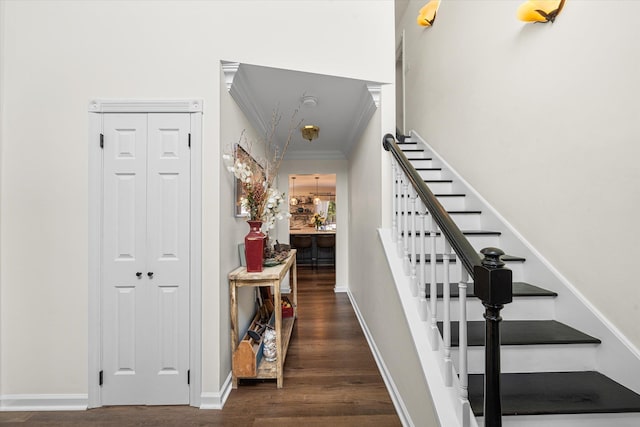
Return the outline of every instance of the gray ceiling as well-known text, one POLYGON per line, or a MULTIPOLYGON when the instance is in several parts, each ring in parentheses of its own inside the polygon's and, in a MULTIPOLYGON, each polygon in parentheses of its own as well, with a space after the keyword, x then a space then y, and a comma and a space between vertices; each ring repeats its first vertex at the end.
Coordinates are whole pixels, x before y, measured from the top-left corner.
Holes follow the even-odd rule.
POLYGON ((238 63, 223 62, 229 92, 259 134, 265 134, 271 125, 271 118, 275 109, 279 110, 281 117, 275 139, 278 144, 282 144, 286 140, 293 112, 298 109, 294 124, 312 124, 320 127, 319 138, 310 142, 303 139, 297 125, 284 158, 291 159, 341 159, 346 158, 366 127, 377 107, 375 97, 379 92, 379 83, 346 78, 238 63), (304 105, 300 102, 303 96, 314 96, 318 104, 314 107, 304 105))

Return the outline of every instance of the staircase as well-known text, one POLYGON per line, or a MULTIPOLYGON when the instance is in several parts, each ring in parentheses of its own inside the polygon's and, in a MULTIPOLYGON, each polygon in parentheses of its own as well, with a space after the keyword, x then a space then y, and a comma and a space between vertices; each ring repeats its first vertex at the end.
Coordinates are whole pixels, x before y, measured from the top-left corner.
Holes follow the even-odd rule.
MULTIPOLYGON (((636 350, 568 283, 531 247, 415 133, 410 137, 402 138, 398 145, 477 252, 486 247, 497 247, 509 253, 501 258, 513 273, 513 302, 506 305, 501 314, 502 420, 504 426, 640 426, 640 371, 640 358, 636 350)), ((483 317, 484 308, 474 294, 471 283, 467 292, 468 400, 477 424, 483 425, 483 388, 485 323, 483 317)), ((460 372, 458 364, 458 304, 451 304, 451 358, 456 373, 460 372)), ((438 330, 443 337, 443 283, 437 283, 438 330)), ((457 274, 459 268, 451 270, 450 300, 458 298, 458 281, 463 279, 457 274)), ((443 239, 438 239, 436 273, 439 281, 443 273, 443 239)), ((400 221, 419 212, 409 210, 398 215, 400 221)), ((427 302, 432 297, 428 284, 425 289, 427 302)), ((396 238, 401 239, 411 230, 402 230, 396 238)), ((454 265, 457 261, 454 254, 448 262, 454 265)), ((415 263, 422 265, 417 254, 415 263)), ((394 195, 396 199, 408 196, 394 195)))

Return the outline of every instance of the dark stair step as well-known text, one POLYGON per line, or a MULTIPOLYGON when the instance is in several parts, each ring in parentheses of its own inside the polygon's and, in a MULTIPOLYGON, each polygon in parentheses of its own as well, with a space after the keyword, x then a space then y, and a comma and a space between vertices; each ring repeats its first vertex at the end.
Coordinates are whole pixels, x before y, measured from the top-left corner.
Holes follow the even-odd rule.
MULTIPOLYGON (((502 410, 503 415, 531 415, 609 413, 619 413, 640 412, 640 395, 632 391, 602 374, 594 371, 580 371, 576 372, 507 373, 501 374, 502 410)), ((469 397, 471 408, 476 416, 483 416, 483 393, 484 376, 480 374, 469 375, 469 397)))
POLYGON ((401 148, 401 151, 405 152, 403 153, 416 152, 422 152, 426 151, 424 149, 414 148, 401 148))
POLYGON ((414 168, 418 171, 442 171, 442 168, 441 168, 435 167, 437 168, 414 168))
MULTIPOLYGON (((601 344, 600 340, 555 320, 509 320, 501 322, 500 329, 501 345, 535 345, 558 344, 601 344)), ((466 323, 468 328, 467 336, 468 346, 484 346, 485 340, 485 321, 470 321, 466 323)), ((459 330, 458 321, 453 321, 451 327, 451 345, 456 348, 459 344, 459 330)), ((437 322, 441 335, 443 327, 442 322, 437 322)))
MULTIPOLYGON (((443 197, 465 197, 467 196, 463 193, 455 193, 451 194, 434 194, 434 196, 438 198, 443 197)), ((396 197, 404 198, 404 196, 403 194, 397 195, 396 193, 396 197)))
MULTIPOLYGON (((499 258, 503 261, 508 262, 523 262, 527 260, 522 257, 510 255, 504 255, 499 258)), ((436 254, 436 263, 443 263, 443 254, 436 254)), ((456 254, 450 254, 450 263, 456 263, 456 254)), ((420 263, 420 256, 418 253, 416 256, 416 260, 420 263)), ((430 257, 427 257, 427 263, 431 262, 430 261, 430 257)), ((408 257, 411 258, 411 255, 408 257)))
MULTIPOLYGON (((557 297, 558 293, 524 282, 513 282, 513 296, 520 297, 557 297)), ((458 283, 450 283, 450 296, 456 299, 459 295, 458 283)), ((474 288, 474 284, 469 282, 467 289, 467 297, 475 297, 474 288)), ((437 298, 443 298, 443 283, 437 283, 437 298)), ((430 289, 427 285, 426 294, 428 299, 430 296, 430 289)))

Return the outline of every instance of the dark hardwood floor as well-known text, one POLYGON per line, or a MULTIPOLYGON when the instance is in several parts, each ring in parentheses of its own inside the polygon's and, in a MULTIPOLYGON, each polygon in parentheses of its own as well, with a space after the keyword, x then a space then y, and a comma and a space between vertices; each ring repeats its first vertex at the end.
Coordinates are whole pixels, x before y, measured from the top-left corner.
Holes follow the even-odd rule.
POLYGON ((278 390, 274 381, 243 381, 230 395, 223 410, 201 410, 187 406, 128 406, 96 408, 87 411, 59 412, 0 412, 1 425, 80 426, 322 426, 400 426, 401 424, 346 294, 333 292, 335 273, 333 268, 324 267, 314 270, 308 267, 298 267, 299 309, 293 337, 285 363, 284 387, 278 390))

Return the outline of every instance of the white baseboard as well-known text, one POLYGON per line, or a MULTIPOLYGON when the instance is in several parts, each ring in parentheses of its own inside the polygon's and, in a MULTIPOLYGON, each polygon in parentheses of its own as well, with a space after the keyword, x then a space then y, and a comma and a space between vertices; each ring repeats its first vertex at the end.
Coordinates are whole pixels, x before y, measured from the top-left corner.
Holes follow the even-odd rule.
POLYGON ((334 288, 334 292, 337 293, 342 293, 349 292, 349 286, 347 285, 340 285, 336 284, 334 288))
POLYGON ((410 427, 414 426, 407 409, 389 371, 388 370, 371 334, 352 294, 347 288, 344 292, 347 292, 352 306, 371 350, 379 370, 392 401, 403 426, 410 427))
POLYGON ((201 395, 201 402, 200 409, 207 410, 221 410, 226 402, 232 388, 232 376, 231 371, 222 387, 221 391, 216 393, 210 392, 203 392, 201 395))
POLYGON ((88 394, 17 394, 13 395, 4 395, 0 396, 0 411, 63 411, 86 410, 88 406, 88 394))

